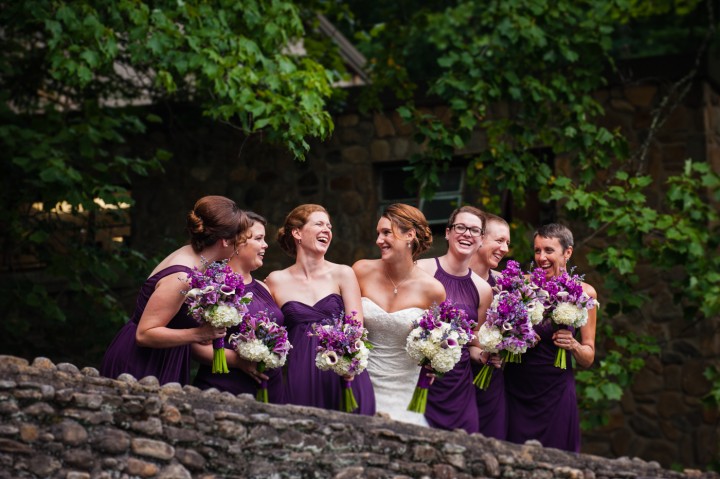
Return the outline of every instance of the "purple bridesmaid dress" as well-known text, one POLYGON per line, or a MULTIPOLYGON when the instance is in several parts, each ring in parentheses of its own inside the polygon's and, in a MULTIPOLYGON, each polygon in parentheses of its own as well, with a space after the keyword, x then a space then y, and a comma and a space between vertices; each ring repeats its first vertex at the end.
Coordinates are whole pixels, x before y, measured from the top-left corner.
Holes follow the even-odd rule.
POLYGON ((505 368, 505 381, 508 412, 508 440, 520 444, 530 439, 537 439, 543 446, 578 452, 580 448, 580 439, 579 416, 571 358, 571 354, 567 354, 567 369, 563 370, 554 366, 554 362, 557 349, 552 342, 553 328, 550 321, 546 320, 534 328, 542 340, 533 348, 529 349, 522 357, 522 363, 507 364, 505 368))
MULTIPOLYGON (((151 296, 154 292, 158 281, 167 276, 180 273, 191 273, 191 269, 181 265, 173 265, 158 272, 146 280, 141 288, 137 298, 136 307, 132 317, 118 333, 115 337, 105 353, 100 369, 100 374, 107 377, 116 378, 123 373, 128 373, 139 379, 148 376, 155 376, 161 384, 176 382, 184 385, 188 383, 190 378, 190 344, 168 348, 159 348, 141 347, 136 344, 136 334, 138 323, 151 296)), ((185 329, 198 327, 198 323, 188 314, 187 308, 184 303, 180 310, 168 323, 167 327, 173 329, 185 329)), ((178 282, 178 295, 183 289, 184 283, 178 282)))
MULTIPOLYGON (((289 353, 287 364, 286 402, 292 404, 317 407, 332 410, 339 410, 342 390, 342 377, 331 371, 321 371, 314 365, 318 340, 316 336, 308 336, 312 324, 341 313, 345 307, 339 294, 330 294, 312 306, 298 301, 288 301, 281 308, 285 319, 289 340, 293 347, 289 353)), ((355 377, 351 384, 359 407, 356 413, 366 415, 375 415, 375 399, 369 373, 365 371, 355 377)))
MULTIPOLYGON (((492 437, 503 440, 507 438, 507 412, 504 380, 504 376, 502 368, 497 368, 493 370, 492 378, 489 387, 484 391, 475 387, 476 404, 477 404, 479 423, 479 432, 488 437, 492 437)), ((473 377, 479 372, 482 365, 472 362, 473 377)), ((488 281, 489 285, 494 288, 496 285, 496 281, 491 271, 488 281)))
MULTIPOLYGON (((468 347, 464 345, 461 358, 454 368, 435 380, 428 390, 428 396, 425 416, 432 427, 450 430, 461 428, 470 433, 478 432, 478 411, 476 406, 475 391, 468 347)), ((434 277, 441 282, 445 288, 447 299, 452 301, 460 308, 465 309, 471 320, 477 321, 477 310, 479 306, 479 294, 471 276, 472 270, 463 276, 453 276, 443 270, 438 259, 436 257, 437 269, 434 277)))
MULTIPOLYGON (((236 395, 244 393, 255 395, 259 384, 239 369, 231 368, 228 374, 213 374, 211 365, 201 364, 192 384, 202 389, 215 388, 221 391, 226 391, 236 395)), ((253 314, 266 309, 275 321, 282 326, 284 319, 281 311, 266 288, 254 279, 245 286, 245 292, 253 292, 253 299, 248 305, 248 313, 253 314)), ((268 398, 270 403, 284 404, 284 388, 282 380, 282 367, 264 371, 269 378, 268 383, 268 398)), ((239 326, 229 328, 225 340, 225 348, 231 349, 229 342, 230 335, 238 332, 239 326)))

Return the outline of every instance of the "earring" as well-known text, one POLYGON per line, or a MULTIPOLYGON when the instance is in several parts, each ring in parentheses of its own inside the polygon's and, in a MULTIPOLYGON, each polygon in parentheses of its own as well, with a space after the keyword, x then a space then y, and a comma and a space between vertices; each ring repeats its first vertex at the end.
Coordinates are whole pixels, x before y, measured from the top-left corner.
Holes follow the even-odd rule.
POLYGON ((302 240, 300 239, 298 239, 298 244, 302 244, 302 240))
POLYGON ((408 242, 407 245, 408 248, 411 248, 412 247, 411 242, 408 242))

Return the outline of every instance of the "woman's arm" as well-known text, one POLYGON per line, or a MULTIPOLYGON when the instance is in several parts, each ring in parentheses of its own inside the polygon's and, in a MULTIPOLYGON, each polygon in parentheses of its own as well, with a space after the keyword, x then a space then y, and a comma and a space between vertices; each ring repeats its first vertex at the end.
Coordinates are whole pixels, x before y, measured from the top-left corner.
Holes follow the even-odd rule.
POLYGON ((345 313, 350 314, 353 310, 357 313, 356 317, 362 324, 364 321, 362 311, 361 294, 358 281, 352 268, 345 265, 336 265, 337 270, 336 273, 339 286, 344 305, 345 313))
POLYGON ((225 336, 225 328, 215 328, 208 324, 204 324, 196 328, 180 329, 173 329, 166 327, 180 309, 185 299, 181 292, 181 286, 174 275, 160 280, 149 300, 139 321, 136 333, 136 342, 139 346, 157 348, 169 348, 196 342, 204 342, 225 336))
MULTIPOLYGON (((580 328, 580 341, 578 342, 570 331, 566 329, 562 329, 555 332, 553 336, 554 344, 558 347, 563 348, 571 352, 576 361, 577 365, 584 368, 590 367, 594 361, 595 351, 595 343, 597 312, 597 306, 588 311, 588 319, 586 324, 580 328)), ((594 299, 597 299, 597 294, 594 288, 590 285, 586 283, 582 283, 583 291, 594 299)))

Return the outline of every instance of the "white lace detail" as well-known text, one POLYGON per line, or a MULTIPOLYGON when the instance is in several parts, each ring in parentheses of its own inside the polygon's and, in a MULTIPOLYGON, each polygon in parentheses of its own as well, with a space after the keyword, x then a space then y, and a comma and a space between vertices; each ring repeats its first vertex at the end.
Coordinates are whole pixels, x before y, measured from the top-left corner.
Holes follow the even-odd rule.
POLYGON ((377 411, 389 414, 392 419, 421 425, 429 426, 423 414, 406 411, 412 397, 417 381, 420 368, 405 351, 406 339, 411 329, 411 322, 421 316, 425 310, 416 307, 404 309, 389 313, 368 298, 362 297, 364 324, 368 331, 368 338, 373 346, 369 356, 368 367, 375 394, 377 411))

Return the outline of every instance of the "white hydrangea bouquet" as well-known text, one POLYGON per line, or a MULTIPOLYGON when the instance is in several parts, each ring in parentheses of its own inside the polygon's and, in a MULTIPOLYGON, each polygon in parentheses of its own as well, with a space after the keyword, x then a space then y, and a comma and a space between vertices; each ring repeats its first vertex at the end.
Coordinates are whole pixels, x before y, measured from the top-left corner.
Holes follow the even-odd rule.
MULTIPOLYGON (((548 315, 557 328, 572 328, 576 330, 586 324, 588 319, 588 311, 598 306, 598 302, 583 291, 582 284, 582 277, 578 275, 564 272, 560 275, 546 280, 544 287, 549 296, 549 301, 548 315)), ((566 370, 566 350, 558 347, 554 366, 566 370)))
MULTIPOLYGON (((246 316, 239 326, 238 332, 230 336, 230 343, 240 357, 257 363, 257 371, 261 373, 268 369, 273 369, 281 367, 285 364, 289 351, 292 347, 289 341, 286 328, 277 324, 266 309, 246 316)), ((256 399, 260 402, 269 403, 267 380, 262 380, 257 392, 256 399)))
MULTIPOLYGON (((358 375, 367 368, 369 351, 372 347, 367 338, 368 331, 356 317, 357 312, 353 311, 347 315, 343 312, 319 323, 313 323, 311 335, 318 336, 318 342, 316 358, 316 366, 321 370, 330 370, 343 377, 358 375)), ((359 406, 351 388, 351 381, 344 380, 340 406, 340 410, 346 412, 354 412, 359 406)))
MULTIPOLYGON (((252 293, 243 294, 245 289, 242 276, 233 272, 226 261, 209 264, 203 259, 203 265, 207 267, 201 272, 197 267, 189 274, 190 290, 182 292, 185 296, 189 311, 193 318, 200 323, 206 322, 218 328, 224 327, 229 328, 239 324, 248 310, 247 305, 252 299, 252 293)), ((224 338, 213 339, 213 356, 212 373, 229 373, 224 348, 224 338)))
POLYGON ((413 322, 413 328, 406 340, 406 352, 421 366, 420 377, 407 410, 424 414, 426 408, 428 391, 430 380, 427 369, 431 369, 433 373, 439 376, 453 369, 460 359, 462 352, 462 346, 473 340, 473 324, 464 310, 456 307, 451 301, 445 301, 438 305, 434 305, 426 311, 420 319, 413 322))

